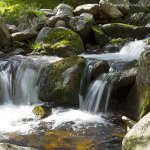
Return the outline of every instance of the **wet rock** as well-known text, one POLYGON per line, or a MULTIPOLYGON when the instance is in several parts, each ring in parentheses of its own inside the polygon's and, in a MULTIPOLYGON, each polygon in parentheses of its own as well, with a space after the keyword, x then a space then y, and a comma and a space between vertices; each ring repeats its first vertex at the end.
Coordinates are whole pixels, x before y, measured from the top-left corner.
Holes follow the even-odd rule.
POLYGON ((8 57, 15 55, 18 55, 24 53, 24 50, 20 48, 18 48, 13 51, 6 54, 5 58, 8 57))
POLYGON ((55 27, 66 27, 66 25, 65 21, 59 20, 58 20, 55 25, 55 27))
POLYGON ((101 9, 99 5, 97 4, 86 4, 76 7, 76 9, 74 11, 75 15, 79 15, 83 13, 87 13, 91 14, 95 17, 98 17, 100 14, 101 9))
POLYGON ((6 25, 2 19, 0 17, 0 46, 6 46, 11 44, 10 35, 9 31, 6 25))
POLYGON ((93 16, 90 14, 81 14, 80 16, 74 17, 69 20, 68 23, 69 28, 73 30, 79 34, 84 41, 87 41, 89 39, 91 31, 91 27, 93 23, 93 16))
POLYGON ((113 38, 127 38, 142 39, 149 33, 150 33, 150 27, 139 26, 135 26, 126 24, 118 23, 112 23, 110 24, 106 24, 101 27, 105 33, 109 36, 113 38))
POLYGON ((63 57, 71 56, 79 54, 83 52, 84 48, 83 43, 79 35, 71 30, 67 28, 63 28, 60 27, 56 28, 51 28, 53 29, 47 28, 43 28, 40 32, 36 40, 36 43, 32 45, 32 49, 37 52, 40 52, 41 54, 56 55, 63 57))
POLYGON ((63 4, 59 4, 56 8, 53 9, 55 10, 53 10, 56 15, 66 15, 72 17, 73 16, 73 12, 74 10, 72 6, 65 4, 61 3, 63 4))
POLYGON ((52 16, 47 22, 48 26, 51 27, 55 27, 55 26, 58 21, 62 21, 67 22, 70 18, 65 14, 61 14, 63 15, 52 16))
POLYGON ((30 39, 36 36, 37 35, 37 31, 36 33, 35 29, 31 28, 32 29, 29 29, 18 32, 11 34, 11 39, 12 37, 13 41, 22 41, 30 39))
POLYGON ((135 83, 137 74, 137 68, 134 68, 126 70, 122 72, 121 73, 121 74, 119 78, 115 83, 115 84, 117 87, 118 88, 122 88, 127 86, 132 85, 135 83))
POLYGON ((98 43, 101 48, 107 44, 110 40, 110 39, 104 32, 101 27, 97 27, 95 26, 92 28, 96 42, 98 43))
POLYGON ((80 82, 83 70, 84 70, 85 64, 85 59, 81 57, 75 56, 76 57, 65 58, 55 63, 54 63, 47 68, 47 72, 43 81, 42 82, 40 89, 40 99, 47 102, 54 102, 56 106, 57 105, 62 106, 66 107, 64 106, 70 107, 68 106, 77 107, 79 102, 78 97, 80 86, 80 82))
POLYGON ((106 0, 100 0, 99 4, 102 10, 105 14, 111 18, 115 19, 113 18, 119 18, 123 16, 123 15, 119 9, 113 4, 109 2, 106 0))
POLYGON ((0 58, 4 58, 6 54, 4 52, 0 51, 0 58))
POLYGON ((94 78, 99 77, 97 76, 103 73, 108 73, 109 71, 109 65, 107 61, 99 61, 96 63, 95 64, 93 67, 92 72, 93 79, 94 78))
POLYGON ((38 150, 33 148, 28 147, 24 147, 11 144, 5 143, 0 143, 0 150, 38 150))
POLYGON ((42 119, 47 117, 51 115, 52 113, 52 111, 50 107, 45 105, 41 105, 39 106, 35 106, 33 110, 32 111, 36 118, 38 119, 42 119))
POLYGON ((17 32, 17 27, 14 25, 7 24, 7 27, 10 33, 14 33, 17 32))
POLYGON ((150 113, 147 114, 147 115, 142 118, 139 122, 134 125, 132 129, 130 129, 130 130, 126 135, 123 140, 123 143, 122 150, 148 150, 150 146, 150 136, 149 138, 150 132, 150 113))

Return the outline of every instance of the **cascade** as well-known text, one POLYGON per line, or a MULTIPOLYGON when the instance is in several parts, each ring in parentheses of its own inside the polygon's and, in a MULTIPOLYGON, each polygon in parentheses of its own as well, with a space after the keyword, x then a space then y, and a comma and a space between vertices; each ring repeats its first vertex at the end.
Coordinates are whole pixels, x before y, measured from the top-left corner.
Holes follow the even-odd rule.
POLYGON ((36 56, 32 57, 14 56, 13 57, 7 58, 0 61, 1 62, 0 67, 0 102, 6 104, 21 104, 19 105, 26 104, 35 104, 38 102, 38 98, 40 83, 40 79, 42 75, 43 70, 47 65, 60 59, 61 58, 56 57, 52 57, 51 62, 48 62, 49 58, 44 56, 40 57, 36 56))
MULTIPOLYGON (((137 59, 138 60, 142 52, 144 51, 147 44, 146 40, 141 40, 137 41, 137 40, 124 45, 120 51, 121 52, 115 53, 110 53, 94 55, 86 55, 82 54, 83 57, 88 58, 86 59, 90 62, 93 60, 93 63, 90 63, 90 64, 94 65, 94 61, 95 62, 99 60, 104 60, 108 61, 109 65, 110 65, 110 69, 109 73, 105 74, 104 73, 99 75, 96 80, 91 83, 90 83, 85 96, 82 95, 82 104, 80 99, 80 109, 83 110, 88 111, 95 114, 96 113, 100 110, 106 113, 108 110, 109 100, 113 89, 113 85, 114 79, 117 73, 122 71, 123 69, 124 64, 125 64, 130 61, 137 59)), ((92 71, 92 67, 90 65, 89 69, 90 71, 89 75, 87 70, 86 73, 89 79, 89 77, 92 71)))

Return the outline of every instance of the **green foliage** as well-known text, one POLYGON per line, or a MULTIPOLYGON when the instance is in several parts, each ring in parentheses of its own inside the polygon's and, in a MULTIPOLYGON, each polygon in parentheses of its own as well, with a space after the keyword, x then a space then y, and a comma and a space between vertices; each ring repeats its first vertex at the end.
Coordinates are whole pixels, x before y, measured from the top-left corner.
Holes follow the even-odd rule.
MULTIPOLYGON (((0 16, 6 20, 6 22, 13 24, 17 24, 19 20, 20 19, 28 14, 28 13, 33 12, 38 15, 41 15, 41 12, 37 11, 41 8, 50 8, 52 9, 58 5, 58 4, 63 3, 69 4, 75 7, 79 5, 87 3, 91 3, 91 0, 80 0, 82 1, 74 0, 2 0, 0 3, 0 16)), ((98 0, 93 0, 92 3, 98 3, 98 0)))

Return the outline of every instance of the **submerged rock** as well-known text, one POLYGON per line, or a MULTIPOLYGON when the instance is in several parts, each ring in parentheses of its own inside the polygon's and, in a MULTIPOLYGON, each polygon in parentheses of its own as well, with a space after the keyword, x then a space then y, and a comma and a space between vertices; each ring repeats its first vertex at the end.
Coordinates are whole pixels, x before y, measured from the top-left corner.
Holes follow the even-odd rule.
POLYGON ((134 125, 132 129, 130 129, 130 130, 126 135, 123 140, 123 143, 122 150, 149 150, 150 146, 150 136, 149 138, 150 132, 150 113, 147 114, 147 115, 142 118, 139 122, 134 125))
POLYGON ((109 36, 112 38, 127 38, 142 39, 146 37, 146 35, 150 33, 150 27, 139 26, 135 26, 127 24, 117 23, 113 23, 109 24, 106 24, 102 26, 103 31, 109 36))
POLYGON ((79 91, 80 87, 80 82, 83 70, 84 70, 85 64, 85 60, 84 58, 75 56, 76 57, 65 58, 55 63, 54 63, 47 68, 47 72, 43 81, 40 88, 40 99, 47 102, 53 102, 57 105, 62 106, 74 106, 72 107, 78 106, 79 101, 78 98, 79 91))
POLYGON ((28 147, 24 147, 11 144, 5 143, 0 143, 0 150, 38 150, 33 148, 28 147))
POLYGON ((36 52, 40 52, 42 54, 53 55, 57 55, 61 57, 64 57, 76 55, 82 53, 84 49, 84 46, 82 41, 79 35, 71 30, 67 28, 60 28, 62 27, 54 28, 50 29, 52 28, 44 27, 40 32, 36 40, 36 43, 32 45, 32 49, 36 52))
POLYGON ((52 111, 50 107, 45 105, 41 105, 39 106, 35 106, 33 110, 32 111, 36 118, 38 119, 42 119, 51 115, 52 113, 52 111))

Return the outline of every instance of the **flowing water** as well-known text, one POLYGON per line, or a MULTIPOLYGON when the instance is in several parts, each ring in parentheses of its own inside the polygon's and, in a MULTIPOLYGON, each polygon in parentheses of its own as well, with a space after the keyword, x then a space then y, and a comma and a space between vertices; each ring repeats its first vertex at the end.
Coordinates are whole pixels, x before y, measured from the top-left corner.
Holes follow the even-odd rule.
MULTIPOLYGON (((105 103, 102 109, 104 113, 107 112, 111 93, 113 86, 112 82, 108 82, 108 75, 106 74, 99 75, 97 79, 90 84, 90 80, 93 66, 97 60, 105 60, 110 61, 112 66, 120 61, 130 61, 138 58, 146 45, 146 41, 136 41, 124 46, 119 53, 112 53, 96 55, 81 55, 87 58, 88 62, 82 77, 80 91, 79 95, 80 99, 80 109, 75 109, 53 108, 52 111, 52 115, 44 119, 40 120, 35 119, 32 113, 32 108, 41 102, 38 97, 39 89, 41 80, 45 72, 45 68, 52 63, 62 59, 57 57, 39 56, 14 56, 0 60, 0 116, 1 120, 0 125, 0 142, 8 142, 16 144, 38 148, 40 150, 46 149, 47 150, 55 149, 70 150, 81 150, 79 149, 88 150, 121 150, 121 140, 125 133, 124 127, 123 126, 118 118, 118 114, 114 114, 97 113, 105 96, 105 103), (88 88, 84 87, 88 85, 90 86, 88 88)), ((113 66, 109 75, 113 78, 115 68, 113 66)))

